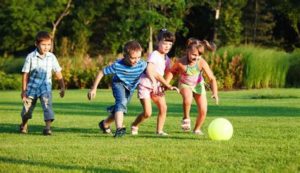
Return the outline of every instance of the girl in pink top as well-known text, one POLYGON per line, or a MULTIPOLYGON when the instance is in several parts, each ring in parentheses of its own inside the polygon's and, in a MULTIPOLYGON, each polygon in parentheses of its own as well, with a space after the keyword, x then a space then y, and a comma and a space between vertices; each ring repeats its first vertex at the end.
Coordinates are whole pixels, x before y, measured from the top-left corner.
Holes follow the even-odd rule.
POLYGON ((182 128, 185 132, 190 130, 190 111, 193 97, 197 105, 198 113, 194 129, 194 134, 203 135, 201 127, 206 117, 207 111, 207 101, 205 88, 204 84, 204 80, 202 76, 202 71, 204 71, 210 82, 212 90, 212 98, 216 99, 216 104, 218 104, 218 97, 217 82, 215 77, 212 71, 205 60, 200 56, 204 51, 205 47, 212 51, 215 48, 206 41, 202 42, 198 40, 194 39, 189 39, 187 45, 187 51, 186 56, 180 59, 172 66, 171 70, 167 73, 166 78, 167 83, 172 79, 173 75, 179 75, 179 84, 180 94, 182 95, 183 103, 183 121, 182 128))
POLYGON ((165 71, 169 70, 170 66, 170 60, 167 54, 171 49, 173 44, 175 41, 175 36, 170 32, 164 29, 158 34, 157 41, 157 45, 156 50, 152 52, 148 58, 147 74, 142 75, 140 83, 138 89, 138 96, 143 107, 143 112, 140 114, 138 116, 132 124, 131 131, 133 136, 138 134, 138 126, 146 119, 150 117, 152 113, 152 109, 151 100, 154 102, 158 109, 157 125, 156 134, 164 136, 168 134, 163 131, 163 127, 165 122, 167 112, 167 108, 163 86, 164 85, 167 89, 178 89, 170 85, 165 81, 163 77, 165 73, 165 71))

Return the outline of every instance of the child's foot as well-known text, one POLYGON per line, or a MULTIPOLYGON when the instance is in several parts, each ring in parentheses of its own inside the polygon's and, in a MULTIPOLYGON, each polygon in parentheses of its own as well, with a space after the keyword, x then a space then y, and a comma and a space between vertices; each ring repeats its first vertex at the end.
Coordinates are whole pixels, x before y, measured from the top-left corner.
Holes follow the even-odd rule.
POLYGON ((138 127, 136 126, 131 126, 131 134, 134 135, 138 135, 138 127))
POLYGON ((197 135, 200 135, 201 136, 205 134, 200 130, 194 130, 193 133, 197 135))
POLYGON ((99 121, 98 127, 99 125, 100 131, 101 129, 103 133, 106 134, 111 134, 112 132, 110 128, 111 127, 107 127, 107 129, 104 125, 104 121, 103 119, 100 123, 99 121))
POLYGON ((115 138, 119 137, 123 137, 126 133, 126 128, 124 127, 122 128, 118 128, 115 133, 114 136, 115 138))
POLYGON ((186 119, 182 120, 182 125, 181 126, 183 131, 186 132, 187 132, 191 130, 191 123, 190 119, 186 119))
POLYGON ((28 128, 27 124, 25 125, 20 124, 19 128, 19 132, 22 134, 27 134, 28 132, 28 128))
POLYGON ((168 136, 168 134, 162 131, 160 132, 155 133, 159 136, 168 136))
POLYGON ((43 135, 48 136, 48 135, 52 135, 52 132, 50 128, 48 129, 49 128, 44 128, 43 131, 43 135))

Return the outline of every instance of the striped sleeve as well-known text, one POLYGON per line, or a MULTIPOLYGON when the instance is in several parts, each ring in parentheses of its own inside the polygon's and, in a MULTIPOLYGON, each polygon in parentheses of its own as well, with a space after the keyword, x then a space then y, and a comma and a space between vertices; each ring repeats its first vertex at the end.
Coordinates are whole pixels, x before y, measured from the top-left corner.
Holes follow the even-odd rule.
POLYGON ((111 64, 113 65, 105 66, 107 67, 103 68, 103 70, 102 70, 104 75, 115 74, 116 72, 115 63, 111 64))

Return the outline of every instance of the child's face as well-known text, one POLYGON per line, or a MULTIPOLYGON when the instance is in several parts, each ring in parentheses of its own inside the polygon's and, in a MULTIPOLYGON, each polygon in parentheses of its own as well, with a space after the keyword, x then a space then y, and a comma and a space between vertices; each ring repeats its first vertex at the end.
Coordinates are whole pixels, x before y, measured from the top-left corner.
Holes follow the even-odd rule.
POLYGON ((166 54, 171 50, 173 43, 169 41, 160 41, 158 44, 158 51, 163 54, 166 54))
POLYGON ((138 63, 138 62, 140 59, 142 52, 140 51, 133 51, 129 53, 131 54, 124 59, 127 64, 131 66, 133 66, 138 63))
POLYGON ((44 55, 51 50, 52 40, 50 39, 48 40, 42 40, 41 42, 37 43, 36 44, 37 47, 40 54, 43 55, 44 55))
POLYGON ((197 60, 199 56, 199 51, 196 49, 191 49, 193 50, 189 50, 187 54, 188 60, 190 63, 197 61, 197 60))

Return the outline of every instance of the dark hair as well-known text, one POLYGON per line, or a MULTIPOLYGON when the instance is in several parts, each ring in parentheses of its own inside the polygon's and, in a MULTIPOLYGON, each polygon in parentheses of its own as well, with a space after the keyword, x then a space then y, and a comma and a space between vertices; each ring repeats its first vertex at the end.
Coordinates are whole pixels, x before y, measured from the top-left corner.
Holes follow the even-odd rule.
POLYGON ((38 45, 41 41, 48 40, 52 40, 52 38, 50 34, 48 32, 44 31, 41 31, 37 33, 35 40, 35 41, 38 45))
POLYGON ((158 43, 160 41, 168 41, 174 43, 175 41, 175 35, 167 30, 168 29, 161 29, 158 34, 157 39, 158 43))
POLYGON ((138 41, 133 40, 128 42, 124 45, 123 53, 124 57, 127 57, 131 55, 129 54, 135 51, 143 51, 142 47, 141 46, 138 41))

